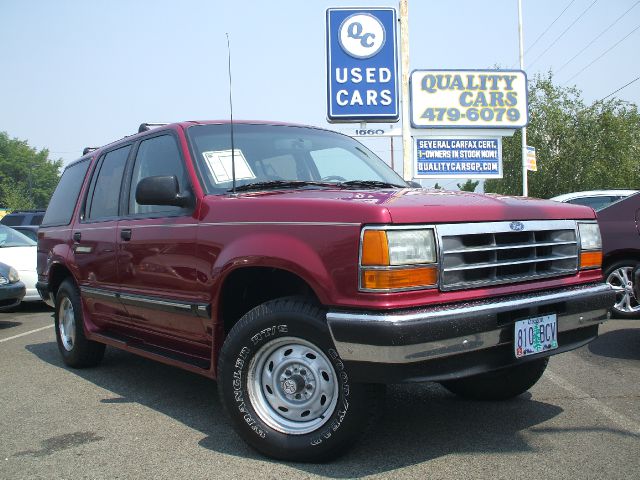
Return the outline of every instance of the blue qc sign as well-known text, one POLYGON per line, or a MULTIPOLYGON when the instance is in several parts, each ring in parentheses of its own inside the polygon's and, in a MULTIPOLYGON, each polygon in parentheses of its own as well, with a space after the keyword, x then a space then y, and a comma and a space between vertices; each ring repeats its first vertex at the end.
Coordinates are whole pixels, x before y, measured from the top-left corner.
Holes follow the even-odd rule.
POLYGON ((398 121, 399 115, 396 33, 396 13, 394 8, 375 8, 365 9, 343 8, 328 8, 327 13, 327 39, 328 121, 333 122, 353 122, 398 121))

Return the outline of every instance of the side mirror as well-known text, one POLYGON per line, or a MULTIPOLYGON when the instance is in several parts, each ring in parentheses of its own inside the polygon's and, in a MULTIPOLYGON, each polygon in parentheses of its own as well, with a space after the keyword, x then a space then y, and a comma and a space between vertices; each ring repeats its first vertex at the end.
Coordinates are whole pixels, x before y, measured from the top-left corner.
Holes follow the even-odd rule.
POLYGON ((192 205, 192 196, 189 192, 180 193, 179 188, 179 184, 176 176, 153 176, 142 179, 138 184, 136 190, 136 200, 138 204, 145 205, 164 205, 182 207, 188 207, 192 205))

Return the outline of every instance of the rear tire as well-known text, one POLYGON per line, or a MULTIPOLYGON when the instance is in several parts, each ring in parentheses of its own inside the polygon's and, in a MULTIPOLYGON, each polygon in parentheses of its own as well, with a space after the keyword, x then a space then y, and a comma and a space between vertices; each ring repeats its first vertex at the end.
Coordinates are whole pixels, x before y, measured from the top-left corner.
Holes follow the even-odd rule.
POLYGON ((221 350, 218 366, 218 387, 221 400, 238 434, 257 451, 272 458, 291 461, 324 461, 344 453, 366 429, 374 419, 384 392, 384 386, 352 383, 332 342, 323 310, 301 298, 285 298, 267 302, 255 308, 242 317, 229 333, 221 350))
POLYGON ((66 279, 60 286, 57 292, 54 312, 56 337, 59 350, 66 365, 75 368, 93 367, 99 364, 104 355, 106 345, 88 340, 85 335, 82 306, 79 292, 77 287, 71 279, 66 279))
POLYGON ((440 383, 449 391, 464 398, 479 400, 506 400, 520 395, 528 390, 541 378, 548 364, 548 358, 543 358, 500 370, 464 378, 444 382, 440 383))

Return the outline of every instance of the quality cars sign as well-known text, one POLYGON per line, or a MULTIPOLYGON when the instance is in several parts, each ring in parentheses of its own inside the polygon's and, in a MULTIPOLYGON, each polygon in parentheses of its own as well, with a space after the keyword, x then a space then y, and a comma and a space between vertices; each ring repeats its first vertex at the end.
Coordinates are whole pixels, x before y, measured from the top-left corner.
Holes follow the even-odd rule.
POLYGON ((411 105, 411 120, 413 128, 503 128, 512 129, 524 127, 528 122, 527 93, 527 81, 525 72, 514 70, 417 70, 412 72, 410 79, 411 105))
POLYGON ((371 8, 365 9, 343 8, 329 8, 326 13, 327 41, 327 100, 328 118, 329 122, 398 121, 399 115, 396 33, 396 13, 394 8, 371 8))

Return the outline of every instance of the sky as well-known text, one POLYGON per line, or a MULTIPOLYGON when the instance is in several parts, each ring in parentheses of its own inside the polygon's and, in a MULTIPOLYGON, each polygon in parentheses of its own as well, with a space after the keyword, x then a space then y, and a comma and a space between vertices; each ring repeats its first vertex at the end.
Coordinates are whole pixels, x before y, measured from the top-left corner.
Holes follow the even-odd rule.
MULTIPOLYGON (((325 9, 340 6, 384 6, 398 8, 398 1, 250 0, 221 1, 217 0, 107 0, 0 0, 0 130, 37 148, 48 148, 52 159, 62 158, 65 163, 79 157, 84 146, 99 146, 136 132, 139 123, 229 118, 226 32, 231 40, 234 114, 235 119, 284 121, 345 130, 345 126, 326 123, 325 9)), ((640 0, 522 0, 526 72, 530 76, 552 70, 556 83, 577 86, 588 103, 603 98, 640 75, 640 23, 640 0)), ((458 0, 454 2, 430 0, 409 0, 410 69, 452 69, 519 68, 517 0, 458 0)), ((623 100, 640 105, 640 79, 614 95, 623 100)), ((390 149, 386 143, 374 142, 372 148, 388 161, 390 149)))

